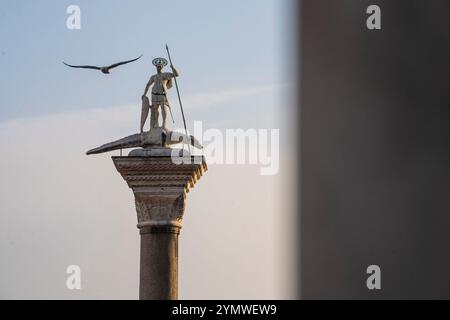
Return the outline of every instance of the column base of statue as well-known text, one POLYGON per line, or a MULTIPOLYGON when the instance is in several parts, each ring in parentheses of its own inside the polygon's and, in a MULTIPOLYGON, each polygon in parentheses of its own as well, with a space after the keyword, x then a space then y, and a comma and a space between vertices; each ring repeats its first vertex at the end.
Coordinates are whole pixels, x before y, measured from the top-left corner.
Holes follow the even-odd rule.
POLYGON ((128 156, 112 157, 114 163, 117 169, 132 190, 134 195, 141 241, 140 256, 140 273, 139 298, 143 300, 178 299, 178 237, 181 229, 186 199, 186 195, 207 169, 203 156, 193 156, 185 157, 183 163, 179 163, 170 157, 172 149, 159 147, 133 150, 128 156))

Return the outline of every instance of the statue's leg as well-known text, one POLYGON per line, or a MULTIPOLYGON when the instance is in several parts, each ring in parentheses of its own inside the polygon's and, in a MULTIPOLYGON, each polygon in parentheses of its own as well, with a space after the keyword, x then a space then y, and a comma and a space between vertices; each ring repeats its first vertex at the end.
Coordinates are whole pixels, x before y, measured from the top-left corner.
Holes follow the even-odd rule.
POLYGON ((150 107, 148 104, 144 103, 142 105, 141 116, 140 127, 140 131, 142 134, 146 119, 147 119, 150 107))
POLYGON ((162 123, 163 128, 167 128, 166 126, 167 114, 167 110, 168 106, 164 104, 162 105, 161 106, 162 111, 163 125, 162 123))
POLYGON ((155 107, 152 105, 151 109, 150 107, 151 112, 150 119, 150 128, 153 128, 154 127, 155 117, 155 107))
POLYGON ((157 127, 158 127, 159 123, 158 124, 159 116, 159 105, 154 105, 152 109, 152 115, 153 113, 152 122, 152 128, 157 127))

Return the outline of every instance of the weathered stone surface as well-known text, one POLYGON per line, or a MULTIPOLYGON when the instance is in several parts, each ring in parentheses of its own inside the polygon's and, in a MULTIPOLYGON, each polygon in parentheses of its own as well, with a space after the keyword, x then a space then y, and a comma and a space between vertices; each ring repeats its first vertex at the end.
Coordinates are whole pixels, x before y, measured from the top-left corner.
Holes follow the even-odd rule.
POLYGON ((174 154, 175 154, 181 157, 183 156, 190 155, 188 151, 184 149, 166 148, 162 147, 158 148, 152 147, 153 148, 148 148, 134 149, 129 152, 128 156, 141 157, 161 157, 165 156, 166 157, 170 157, 174 154))
POLYGON ((154 127, 149 131, 142 134, 142 146, 145 147, 149 147, 156 146, 165 147, 169 141, 171 132, 167 129, 162 127, 154 127))
POLYGON ((138 222, 138 228, 142 225, 159 225, 163 224, 174 225, 181 225, 185 204, 186 195, 202 175, 207 169, 206 163, 204 162, 203 157, 191 156, 193 164, 174 164, 171 157, 167 156, 134 157, 130 156, 126 157, 118 157, 111 157, 117 169, 134 193, 138 222))
POLYGON ((146 228, 141 228, 140 278, 139 293, 140 300, 173 300, 178 298, 178 232, 168 232, 163 228, 159 232, 153 228, 151 231, 147 231, 146 228))
POLYGON ((137 147, 147 148, 162 147, 166 147, 180 143, 188 143, 196 148, 201 149, 203 148, 199 141, 191 135, 187 136, 185 134, 167 129, 162 127, 156 127, 148 131, 134 134, 112 142, 107 143, 87 151, 86 155, 97 154, 122 149, 137 147))

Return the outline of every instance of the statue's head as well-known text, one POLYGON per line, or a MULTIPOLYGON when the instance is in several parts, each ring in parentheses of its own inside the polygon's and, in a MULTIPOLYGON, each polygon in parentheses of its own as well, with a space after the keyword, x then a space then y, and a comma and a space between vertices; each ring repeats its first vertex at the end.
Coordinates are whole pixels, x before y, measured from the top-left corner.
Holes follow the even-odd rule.
POLYGON ((166 59, 162 58, 156 58, 154 59, 153 59, 152 63, 156 68, 158 73, 162 71, 163 67, 167 65, 168 63, 166 59))

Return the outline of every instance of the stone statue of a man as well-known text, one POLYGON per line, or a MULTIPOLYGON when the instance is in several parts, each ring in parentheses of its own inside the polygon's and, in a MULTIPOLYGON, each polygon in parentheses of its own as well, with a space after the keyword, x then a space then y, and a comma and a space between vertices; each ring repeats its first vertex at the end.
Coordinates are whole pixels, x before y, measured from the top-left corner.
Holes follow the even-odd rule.
POLYGON ((167 90, 172 87, 172 79, 179 76, 179 74, 172 64, 170 66, 173 72, 162 72, 163 67, 167 65, 167 60, 163 58, 155 58, 152 62, 155 67, 156 67, 157 73, 151 76, 145 88, 144 94, 142 96, 143 103, 142 104, 142 108, 140 130, 141 134, 143 132, 143 128, 148 115, 149 109, 151 109, 151 123, 150 128, 158 127, 159 112, 159 108, 161 108, 163 122, 161 127, 166 128, 167 113, 169 106, 170 108, 167 98, 167 90), (148 89, 153 85, 151 93, 151 105, 150 105, 147 97, 148 89))

